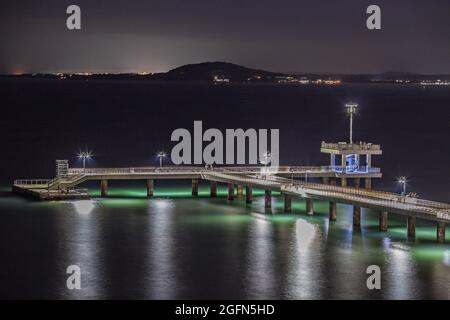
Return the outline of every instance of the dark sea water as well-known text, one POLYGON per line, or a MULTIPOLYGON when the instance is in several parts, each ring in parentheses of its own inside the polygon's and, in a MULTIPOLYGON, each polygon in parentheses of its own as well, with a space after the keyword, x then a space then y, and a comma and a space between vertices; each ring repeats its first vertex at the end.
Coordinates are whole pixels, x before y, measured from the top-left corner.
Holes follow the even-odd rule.
POLYGON ((88 166, 133 166, 158 164, 153 154, 159 149, 171 149, 170 134, 175 128, 192 128, 194 120, 203 120, 205 128, 280 128, 281 164, 327 165, 328 157, 320 154, 320 141, 347 141, 348 122, 342 105, 351 99, 361 105, 354 127, 354 139, 382 144, 383 156, 373 158, 373 165, 381 167, 384 177, 374 183, 374 188, 399 192, 395 179, 401 175, 409 176, 408 190, 430 199, 450 202, 450 88, 409 85, 345 85, 336 87, 318 86, 173 84, 138 81, 123 82, 87 81, 0 80, 0 137, 1 141, 0 180, 0 298, 118 298, 163 299, 177 298, 384 299, 450 298, 450 244, 435 244, 435 225, 419 220, 416 243, 406 240, 405 217, 390 215, 388 233, 379 233, 377 213, 362 209, 362 230, 353 230, 351 207, 338 204, 338 221, 328 223, 328 202, 315 202, 316 216, 306 217, 305 202, 294 200, 292 214, 283 214, 282 198, 275 195, 273 210, 266 212, 262 197, 257 197, 251 206, 240 198, 230 204, 225 197, 210 200, 206 184, 202 186, 200 199, 191 198, 188 182, 156 182, 156 198, 145 199, 145 183, 111 182, 110 198, 98 198, 98 184, 86 185, 94 195, 91 201, 35 202, 10 195, 9 186, 14 178, 49 178, 54 176, 54 159, 70 159, 72 166, 80 166, 75 153, 86 146, 93 150, 95 157, 88 166), (66 267, 73 264, 80 266, 82 274, 82 290, 72 291, 66 288, 66 267), (366 268, 373 264, 379 265, 382 272, 382 290, 368 290, 366 268))

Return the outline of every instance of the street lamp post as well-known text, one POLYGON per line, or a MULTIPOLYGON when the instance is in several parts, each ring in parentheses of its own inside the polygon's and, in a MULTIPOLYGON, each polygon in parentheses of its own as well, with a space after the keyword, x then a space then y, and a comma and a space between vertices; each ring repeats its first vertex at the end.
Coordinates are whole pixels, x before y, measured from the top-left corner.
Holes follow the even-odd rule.
POLYGON ((160 167, 162 167, 163 161, 163 159, 167 156, 165 152, 163 151, 161 151, 157 153, 157 157, 159 158, 160 167))
POLYGON ((92 156, 92 154, 90 152, 86 151, 84 152, 80 152, 78 155, 79 158, 83 160, 83 170, 85 173, 86 169, 86 159, 90 159, 92 156))
POLYGON ((358 104, 354 103, 346 103, 345 106, 350 117, 350 144, 353 144, 353 115, 355 114, 358 107, 358 104))
POLYGON ((402 195, 405 196, 406 194, 406 188, 407 178, 406 176, 402 176, 398 179, 398 183, 400 183, 403 187, 403 191, 402 195))

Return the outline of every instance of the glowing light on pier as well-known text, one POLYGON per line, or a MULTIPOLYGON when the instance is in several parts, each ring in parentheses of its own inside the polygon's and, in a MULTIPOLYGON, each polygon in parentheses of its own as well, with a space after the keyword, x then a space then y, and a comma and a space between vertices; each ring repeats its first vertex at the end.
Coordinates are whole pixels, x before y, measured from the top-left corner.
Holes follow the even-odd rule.
POLYGON ((86 152, 81 152, 78 154, 78 158, 83 160, 83 169, 85 172, 86 166, 86 161, 87 159, 91 159, 93 155, 88 151, 84 151, 86 152))
POLYGON ((356 114, 357 108, 358 108, 358 104, 354 103, 347 103, 345 106, 350 117, 350 144, 354 143, 353 142, 353 115, 356 114))
POLYGON ((157 154, 158 159, 159 157, 160 167, 162 167, 163 161, 163 159, 167 157, 167 154, 163 151, 159 151, 157 154))
POLYGON ((403 186, 403 195, 407 194, 406 193, 406 192, 407 177, 406 176, 402 176, 398 178, 397 182, 403 186))

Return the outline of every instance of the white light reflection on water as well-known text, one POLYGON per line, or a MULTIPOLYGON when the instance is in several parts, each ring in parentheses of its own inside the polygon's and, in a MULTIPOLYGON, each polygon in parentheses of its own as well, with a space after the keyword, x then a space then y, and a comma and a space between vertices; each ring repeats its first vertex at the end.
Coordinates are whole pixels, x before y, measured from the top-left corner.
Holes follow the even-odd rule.
POLYGON ((263 297, 272 298, 270 297, 276 298, 277 297, 272 295, 275 293, 274 287, 275 285, 274 280, 276 277, 274 273, 274 259, 276 259, 275 250, 276 250, 272 236, 274 228, 270 219, 267 215, 255 213, 250 214, 255 218, 249 227, 248 244, 248 261, 246 281, 248 285, 247 291, 250 299, 257 299, 263 297))
POLYGON ((77 213, 82 214, 87 214, 91 213, 95 206, 94 207, 94 202, 91 200, 80 200, 72 202, 72 203, 77 213))
POLYGON ((72 299, 95 299, 101 297, 101 280, 99 266, 100 265, 98 249, 98 224, 97 215, 91 213, 98 204, 92 200, 77 200, 60 203, 67 208, 60 217, 63 230, 61 242, 62 259, 61 272, 67 279, 66 268, 70 265, 76 265, 80 267, 81 271, 81 290, 67 290, 65 279, 61 285, 61 292, 62 296, 72 299))
POLYGON ((387 262, 382 273, 386 280, 381 283, 386 286, 387 299, 412 299, 417 298, 416 292, 419 288, 418 284, 419 280, 417 276, 417 267, 413 257, 412 248, 408 245, 400 243, 392 243, 390 239, 386 238, 383 241, 383 245, 386 251, 387 257, 387 262))
POLYGON ((444 265, 449 266, 450 266, 450 251, 448 250, 444 252, 443 255, 443 261, 444 265))
POLYGON ((150 203, 148 210, 148 214, 152 216, 147 219, 149 226, 149 238, 148 271, 147 278, 145 282, 147 286, 146 291, 149 295, 149 299, 172 299, 176 298, 176 291, 177 285, 175 272, 177 267, 174 262, 176 258, 174 250, 175 247, 173 230, 174 228, 174 210, 175 204, 173 199, 153 199, 150 203))
POLYGON ((321 272, 321 262, 323 235, 320 231, 320 227, 307 221, 299 218, 296 222, 292 239, 290 256, 291 258, 287 278, 287 291, 290 299, 313 299, 320 296, 321 272))

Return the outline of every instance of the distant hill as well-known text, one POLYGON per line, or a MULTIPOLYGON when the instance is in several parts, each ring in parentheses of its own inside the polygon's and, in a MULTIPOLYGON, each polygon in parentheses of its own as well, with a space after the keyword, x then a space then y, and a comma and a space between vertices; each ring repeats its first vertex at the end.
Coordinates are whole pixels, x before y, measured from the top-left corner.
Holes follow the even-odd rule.
POLYGON ((251 80, 260 81, 270 81, 279 76, 286 76, 286 74, 270 72, 269 71, 253 69, 231 63, 223 62, 203 62, 205 63, 191 64, 181 66, 164 73, 153 74, 152 78, 159 80, 191 81, 212 81, 215 79, 228 79, 234 82, 247 81, 251 80))
POLYGON ((304 83, 322 83, 323 80, 338 80, 344 83, 419 83, 423 81, 434 81, 438 80, 446 81, 450 81, 450 75, 446 74, 419 74, 408 72, 396 71, 392 71, 376 74, 337 74, 321 72, 315 73, 300 73, 296 72, 288 73, 279 73, 258 69, 254 69, 231 63, 218 61, 184 65, 166 72, 153 74, 148 72, 134 73, 92 73, 88 72, 82 73, 42 73, 15 75, 0 75, 0 78, 27 78, 57 80, 124 80, 175 81, 226 82, 265 82, 285 84, 304 83))

